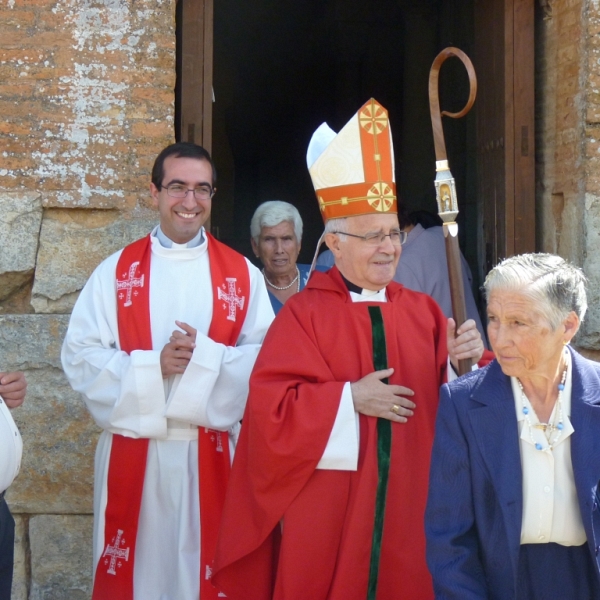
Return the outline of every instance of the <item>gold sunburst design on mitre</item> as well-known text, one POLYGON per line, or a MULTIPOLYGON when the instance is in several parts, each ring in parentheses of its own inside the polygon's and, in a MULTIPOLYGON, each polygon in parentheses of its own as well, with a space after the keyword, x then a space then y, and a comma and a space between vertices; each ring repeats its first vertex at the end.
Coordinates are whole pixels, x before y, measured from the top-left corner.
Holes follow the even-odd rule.
POLYGON ((367 105, 359 114, 359 120, 361 127, 371 134, 380 134, 387 126, 389 121, 386 111, 380 104, 374 102, 367 105))
POLYGON ((326 208, 326 205, 322 197, 320 195, 318 198, 319 205, 321 212, 324 212, 326 208))
POLYGON ((387 212, 392 208, 395 198, 393 190, 386 182, 378 182, 369 189, 367 196, 367 200, 370 206, 372 206, 377 212, 387 212))

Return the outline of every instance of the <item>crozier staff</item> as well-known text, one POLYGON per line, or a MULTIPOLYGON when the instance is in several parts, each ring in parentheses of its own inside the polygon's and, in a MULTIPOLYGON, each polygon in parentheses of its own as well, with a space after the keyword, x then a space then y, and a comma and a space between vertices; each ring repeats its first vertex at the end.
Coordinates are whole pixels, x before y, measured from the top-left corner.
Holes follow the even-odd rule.
MULTIPOLYGON (((476 98, 477 82, 473 66, 467 55, 458 48, 447 47, 436 56, 430 70, 429 83, 429 97, 436 158, 436 173, 435 184, 438 213, 443 222, 443 232, 445 243, 453 315, 458 327, 467 319, 467 313, 460 250, 458 240, 458 226, 456 219, 458 212, 458 205, 455 181, 449 167, 442 124, 442 115, 458 119, 468 113, 476 98), (452 56, 459 58, 467 69, 470 86, 469 98, 464 108, 458 114, 440 110, 438 83, 440 69, 445 60, 452 56)), ((472 362, 464 359, 459 365, 459 374, 465 374, 471 370, 472 362)))
POLYGON ((428 564, 432 574, 437 598, 459 600, 524 598, 551 600, 600 598, 598 559, 600 539, 599 491, 600 465, 600 365, 579 355, 568 345, 578 330, 587 308, 584 273, 559 257, 547 254, 527 254, 506 259, 489 273, 484 284, 488 305, 488 336, 496 358, 490 365, 442 388, 433 450, 426 521, 428 564))

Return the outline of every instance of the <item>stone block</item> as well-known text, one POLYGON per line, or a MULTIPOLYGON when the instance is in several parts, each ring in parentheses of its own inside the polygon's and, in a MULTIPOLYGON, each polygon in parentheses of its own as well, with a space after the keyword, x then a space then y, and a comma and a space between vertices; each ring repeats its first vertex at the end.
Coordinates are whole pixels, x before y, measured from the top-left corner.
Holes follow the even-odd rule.
POLYGON ((69 315, 0 315, 0 357, 2 357, 2 368, 6 370, 32 370, 50 368, 61 369, 60 356, 61 345, 68 323, 69 315))
POLYGON ((578 344, 590 350, 600 350, 600 270, 598 266, 600 254, 600 196, 588 193, 585 196, 585 244, 583 268, 588 278, 587 292, 588 310, 580 333, 577 338, 578 344))
POLYGON ((29 600, 89 600, 92 589, 92 531, 93 521, 91 516, 83 515, 41 515, 30 518, 29 533, 31 553, 31 583, 29 600))
POLYGON ((6 369, 25 369, 28 385, 26 402, 12 413, 23 438, 24 449, 20 473, 6 495, 13 511, 26 514, 55 513, 91 513, 93 509, 93 464, 96 441, 100 430, 93 422, 80 395, 72 390, 60 368, 60 348, 68 322, 68 316, 42 315, 0 316, 0 352, 6 369))
POLYGON ((14 559, 13 582, 12 587, 11 600, 28 600, 29 569, 28 544, 28 517, 21 515, 13 514, 15 521, 15 538, 14 559))
MULTIPOLYGON (((78 189, 56 189, 44 194, 43 201, 44 208, 80 208, 130 210, 135 207, 139 200, 139 194, 132 194, 120 189, 112 191, 105 190, 100 187, 94 188, 84 199, 78 189)), ((86 179, 90 179, 89 175, 86 179)))
POLYGON ((37 313, 67 313, 71 311, 79 292, 97 265, 110 255, 124 246, 148 233, 158 223, 158 213, 149 210, 141 211, 137 218, 115 211, 85 210, 65 210, 54 209, 46 211, 41 227, 40 242, 31 303, 37 313))
POLYGON ((2 248, 0 255, 0 301, 7 298, 31 278, 35 264, 40 227, 42 219, 42 208, 41 195, 36 192, 5 192, 0 192, 0 237, 2 248))

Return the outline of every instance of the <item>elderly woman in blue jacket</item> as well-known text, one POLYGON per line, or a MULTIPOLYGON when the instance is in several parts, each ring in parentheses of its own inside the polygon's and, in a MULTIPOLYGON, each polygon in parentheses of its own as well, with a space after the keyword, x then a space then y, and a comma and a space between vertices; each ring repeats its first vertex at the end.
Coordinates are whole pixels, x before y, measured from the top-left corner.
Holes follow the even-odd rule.
POLYGON ((577 332, 586 311, 585 275, 578 269, 557 256, 546 254, 527 254, 506 259, 490 272, 484 284, 488 305, 488 335, 496 359, 486 367, 442 387, 433 448, 426 519, 427 557, 437 599, 480 599, 585 600, 600 598, 599 568, 600 532, 599 494, 600 466, 600 365, 582 357, 568 345, 577 332))

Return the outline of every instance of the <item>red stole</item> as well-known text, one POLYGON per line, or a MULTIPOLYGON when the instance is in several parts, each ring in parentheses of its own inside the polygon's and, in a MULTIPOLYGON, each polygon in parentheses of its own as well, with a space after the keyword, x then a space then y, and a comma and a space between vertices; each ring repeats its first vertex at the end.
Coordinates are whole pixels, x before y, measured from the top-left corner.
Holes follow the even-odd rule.
MULTIPOLYGON (((135 439, 114 434, 108 470, 108 498, 105 514, 104 551, 97 565, 92 600, 132 600, 134 563, 138 523, 146 466, 148 439, 135 439)), ((230 469, 228 434, 200 427, 199 431, 198 452, 201 523, 200 595, 203 600, 218 599, 218 590, 210 583, 218 530, 230 469)), ((151 244, 149 235, 124 248, 117 265, 116 274, 117 311, 120 346, 123 351, 130 353, 134 350, 152 350, 152 344, 149 301, 151 244)), ((249 274, 245 258, 206 233, 213 294, 213 314, 208 336, 216 342, 231 346, 236 345, 247 311, 250 289, 249 274)))

